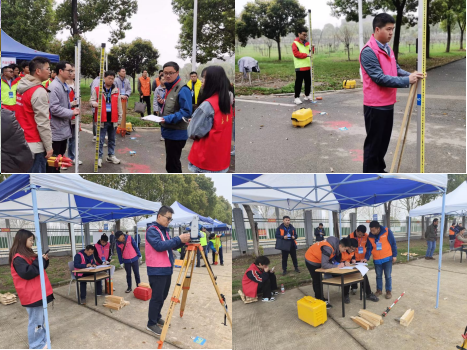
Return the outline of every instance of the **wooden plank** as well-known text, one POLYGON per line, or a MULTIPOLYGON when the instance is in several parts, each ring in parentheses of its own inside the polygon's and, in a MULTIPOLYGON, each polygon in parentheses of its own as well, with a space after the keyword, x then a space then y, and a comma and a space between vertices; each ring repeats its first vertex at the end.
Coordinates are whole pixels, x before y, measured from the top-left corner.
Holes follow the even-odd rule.
POLYGON ((126 306, 130 304, 130 301, 123 301, 123 305, 126 306))
POLYGON ((360 317, 354 317, 352 316, 351 318, 355 323, 361 327, 366 330, 373 329, 374 329, 374 326, 369 324, 367 321, 360 317))
POLYGON ((400 320, 400 324, 406 327, 411 323, 414 317, 414 310, 408 309, 401 318, 400 320))
POLYGON ((105 301, 117 304, 122 304, 124 302, 124 298, 122 297, 111 295, 107 295, 109 296, 105 296, 105 301))
POLYGON ((111 303, 112 302, 107 302, 103 304, 104 307, 109 308, 115 310, 119 310, 123 307, 119 304, 111 303))
POLYGON ((151 288, 149 284, 147 283, 142 282, 142 283, 139 284, 138 287, 151 288))
POLYGON ((361 309, 358 313, 361 317, 369 321, 377 326, 381 325, 383 320, 382 316, 380 315, 378 315, 367 310, 361 309))

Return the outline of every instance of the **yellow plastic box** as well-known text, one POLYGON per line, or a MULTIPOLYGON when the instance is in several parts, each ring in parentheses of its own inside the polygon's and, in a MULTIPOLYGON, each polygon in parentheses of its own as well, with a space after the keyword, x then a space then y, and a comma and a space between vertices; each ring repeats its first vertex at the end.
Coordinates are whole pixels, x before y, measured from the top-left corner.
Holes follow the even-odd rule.
POLYGON ((132 123, 131 122, 127 122, 126 125, 126 129, 128 132, 132 132, 133 131, 132 127, 132 123))
POLYGON ((356 87, 356 81, 354 80, 344 80, 343 83, 343 88, 346 89, 355 89, 356 87))
POLYGON ((326 304, 324 301, 316 299, 310 296, 306 296, 301 299, 297 301, 298 315, 299 319, 315 327, 325 323, 327 320, 327 313, 326 304))
POLYGON ((309 124, 312 123, 313 117, 312 110, 309 108, 300 108, 302 109, 296 111, 292 113, 292 118, 291 116, 293 126, 296 127, 304 127, 309 124))

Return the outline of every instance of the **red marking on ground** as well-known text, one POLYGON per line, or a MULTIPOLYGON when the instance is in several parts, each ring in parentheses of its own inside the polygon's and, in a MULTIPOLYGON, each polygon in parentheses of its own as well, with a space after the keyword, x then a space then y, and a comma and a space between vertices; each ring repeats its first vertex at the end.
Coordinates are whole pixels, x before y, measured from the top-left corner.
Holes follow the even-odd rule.
POLYGON ((127 171, 131 173, 151 173, 151 170, 149 166, 144 164, 128 163, 126 164, 128 165, 126 168, 127 171))
POLYGON ((132 135, 130 136, 137 137, 141 137, 141 135, 137 134, 132 135))
POLYGON ((120 154, 125 154, 131 151, 133 151, 129 148, 127 147, 123 149, 119 149, 116 151, 120 154))
POLYGON ((352 149, 348 151, 351 152, 352 161, 359 162, 363 163, 363 150, 359 149, 352 149))
POLYGON ((312 111, 314 117, 315 117, 319 115, 320 112, 321 114, 321 111, 313 110, 312 111))
POLYGON ((324 124, 325 127, 328 127, 334 129, 338 129, 343 127, 347 127, 349 130, 352 126, 352 124, 346 121, 325 121, 324 124))

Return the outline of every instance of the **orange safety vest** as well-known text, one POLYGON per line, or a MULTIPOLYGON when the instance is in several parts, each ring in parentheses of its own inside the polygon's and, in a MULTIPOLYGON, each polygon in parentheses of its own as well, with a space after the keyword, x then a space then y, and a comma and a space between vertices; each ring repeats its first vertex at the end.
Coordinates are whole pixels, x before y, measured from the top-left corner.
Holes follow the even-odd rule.
POLYGON ((365 258, 366 251, 366 247, 368 236, 368 235, 366 232, 362 238, 358 238, 355 233, 356 232, 352 232, 349 236, 351 238, 357 239, 358 243, 358 247, 355 251, 354 253, 355 255, 356 261, 360 261, 365 258), (363 253, 361 254, 358 253, 358 248, 359 248, 362 247, 363 249, 363 253))
POLYGON ((332 252, 330 259, 332 259, 335 255, 334 249, 331 244, 326 241, 315 242, 312 246, 311 245, 308 249, 305 255, 305 259, 312 262, 321 264, 322 258, 322 247, 327 246, 331 248, 332 252))
POLYGON ((349 253, 346 251, 345 251, 341 253, 341 257, 340 261, 343 262, 347 261, 350 262, 351 262, 351 260, 354 255, 354 253, 349 253))
POLYGON ((143 77, 140 77, 139 79, 141 86, 141 90, 143 94, 143 96, 150 96, 151 94, 151 81, 149 77, 148 76, 145 80, 143 77))
POLYGON ((369 236, 368 239, 370 242, 372 246, 372 250, 371 254, 373 255, 373 261, 377 260, 381 260, 389 257, 392 256, 392 249, 390 244, 388 240, 388 228, 386 228, 384 232, 379 236, 379 241, 382 245, 382 249, 381 250, 377 250, 377 246, 374 238, 373 238, 369 236))

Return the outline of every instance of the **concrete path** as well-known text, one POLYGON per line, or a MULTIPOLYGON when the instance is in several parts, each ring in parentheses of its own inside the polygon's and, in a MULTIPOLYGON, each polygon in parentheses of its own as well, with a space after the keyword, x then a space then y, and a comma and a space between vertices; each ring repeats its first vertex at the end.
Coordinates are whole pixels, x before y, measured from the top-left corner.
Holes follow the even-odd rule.
MULTIPOLYGON (((298 320, 296 301, 307 295, 315 296, 311 285, 289 290, 283 295, 279 295, 274 303, 263 303, 245 304, 241 301, 234 302, 234 349, 254 348, 267 350, 276 349, 294 349, 317 348, 321 350, 332 350, 337 348, 375 350, 405 350, 422 349, 426 350, 455 349, 461 342, 461 337, 467 324, 465 313, 467 309, 467 300, 464 293, 467 280, 467 261, 459 262, 459 256, 453 262, 453 253, 443 254, 443 262, 439 308, 435 310, 438 261, 417 260, 408 264, 397 264, 393 266, 392 280, 393 284, 393 297, 390 301, 383 297, 376 303, 367 300, 367 310, 380 315, 403 291, 407 292, 384 319, 384 324, 371 331, 366 331, 356 325, 349 317, 357 315, 363 304, 359 299, 359 294, 350 296, 351 303, 345 305, 346 317, 342 319, 341 294, 337 287, 330 287, 330 297, 333 308, 328 311, 328 319, 326 323, 316 328, 298 320), (407 329, 393 319, 401 316, 409 308, 416 310, 414 319, 407 329)), ((369 279, 374 292, 376 283, 374 270, 370 270, 369 279)), ((327 294, 327 286, 323 291, 327 294)))
MULTIPOLYGON (((136 299, 132 293, 126 295, 126 273, 120 269, 114 273, 113 281, 116 289, 114 295, 123 297, 131 303, 118 311, 112 311, 102 306, 105 297, 98 297, 98 306, 94 306, 94 293, 89 286, 87 292, 87 306, 78 306, 76 298, 76 286, 72 283, 70 295, 68 295, 68 286, 53 288, 56 299, 53 309, 49 303, 49 318, 52 347, 57 348, 110 348, 133 349, 144 348, 155 349, 159 339, 146 329, 149 302, 136 299)), ((180 306, 176 307, 164 345, 165 349, 232 349, 232 333, 229 324, 223 325, 224 313, 205 267, 195 269, 183 319, 179 316, 180 306), (207 340, 204 346, 196 344, 191 337, 201 337, 207 340)), ((2 342, 2 348, 27 348, 27 311, 17 303, 7 307, 0 304, 0 338, 2 342)), ((224 294, 231 314, 232 298, 231 284, 232 276, 232 266, 231 251, 224 255, 224 266, 213 266, 220 292, 224 294)), ((167 314, 170 301, 178 275, 179 269, 175 269, 169 294, 162 311, 163 319, 167 314)), ((145 263, 140 268, 142 282, 148 282, 145 263)))
MULTIPOLYGON (((363 93, 361 89, 315 94, 324 98, 316 104, 305 102, 300 106, 293 105, 293 96, 258 96, 238 97, 236 101, 237 115, 237 173, 258 172, 340 172, 361 173, 363 164, 363 145, 366 135, 363 114, 363 93), (292 112, 304 107, 313 109, 313 123, 303 128, 294 128, 291 123, 292 112), (349 130, 343 131, 338 129, 344 127, 349 130), (324 111, 328 115, 319 115, 324 111)), ((464 173, 466 168, 466 123, 465 116, 466 90, 465 71, 467 62, 463 59, 428 72, 426 96, 426 126, 425 149, 426 159, 425 172, 441 173, 446 171, 464 173)), ((417 111, 414 107, 401 168, 401 172, 412 173, 417 172, 417 111)), ((391 141, 386 158, 386 172, 390 169, 408 97, 408 89, 398 89, 391 141)))

